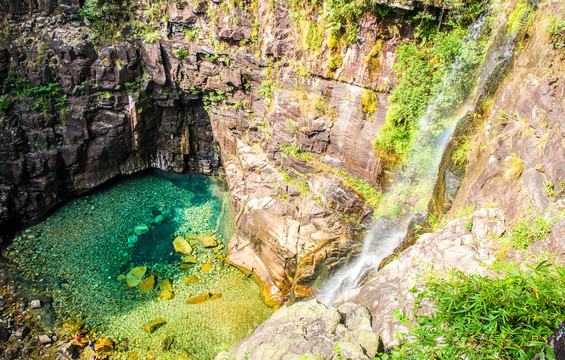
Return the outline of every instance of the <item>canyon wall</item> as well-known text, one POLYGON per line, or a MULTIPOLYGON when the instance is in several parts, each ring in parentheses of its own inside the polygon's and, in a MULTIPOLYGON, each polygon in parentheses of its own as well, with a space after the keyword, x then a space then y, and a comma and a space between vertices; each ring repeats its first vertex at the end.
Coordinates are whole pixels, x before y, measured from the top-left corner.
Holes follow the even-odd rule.
POLYGON ((395 48, 414 32, 404 17, 414 6, 382 2, 389 11, 383 17, 368 12, 360 18, 357 41, 346 46, 332 44, 323 29, 317 39, 305 32, 290 3, 261 1, 239 3, 164 1, 154 3, 135 1, 126 8, 130 21, 115 34, 108 30, 109 39, 92 30, 97 23, 88 21, 88 5, 80 1, 3 2, 4 19, 0 53, 0 81, 3 81, 0 155, 0 220, 4 235, 26 222, 41 217, 60 203, 95 188, 114 177, 152 168, 178 172, 193 171, 225 176, 229 186, 238 230, 229 246, 229 261, 261 282, 265 299, 273 305, 313 293, 310 286, 320 273, 331 271, 361 246, 359 240, 373 212, 365 188, 376 194, 389 182, 391 160, 375 153, 372 145, 385 120, 388 96, 396 81, 392 68, 395 48), (362 97, 369 90, 372 98, 369 110, 362 97))

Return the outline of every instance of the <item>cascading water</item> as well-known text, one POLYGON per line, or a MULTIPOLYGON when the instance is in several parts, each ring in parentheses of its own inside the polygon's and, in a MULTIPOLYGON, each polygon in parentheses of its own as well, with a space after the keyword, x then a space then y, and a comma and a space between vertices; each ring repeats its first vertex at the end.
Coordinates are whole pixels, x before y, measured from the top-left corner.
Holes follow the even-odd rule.
POLYGON ((402 199, 415 195, 428 201, 431 196, 440 160, 445 146, 451 137, 458 121, 465 115, 472 104, 464 100, 470 98, 471 89, 460 86, 470 72, 474 74, 474 68, 469 62, 469 56, 481 56, 484 48, 481 44, 487 16, 483 16, 471 25, 462 47, 453 65, 447 72, 435 95, 430 102, 425 112, 418 121, 418 134, 404 168, 400 172, 385 196, 384 201, 402 207, 397 213, 406 214, 393 219, 389 216, 382 216, 377 219, 365 236, 361 253, 350 263, 327 280, 322 289, 320 300, 327 305, 331 305, 350 290, 358 287, 366 277, 375 272, 383 259, 393 252, 405 236, 410 215, 417 209, 408 202, 398 203, 402 199))

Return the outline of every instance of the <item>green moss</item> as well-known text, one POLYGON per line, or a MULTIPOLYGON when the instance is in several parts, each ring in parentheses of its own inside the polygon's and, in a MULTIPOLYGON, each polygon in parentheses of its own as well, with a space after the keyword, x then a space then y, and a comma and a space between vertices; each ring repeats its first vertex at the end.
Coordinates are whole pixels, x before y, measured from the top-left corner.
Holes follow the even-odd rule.
POLYGON ((327 65, 329 70, 332 71, 334 71, 341 67, 343 63, 343 60, 340 54, 333 54, 329 57, 327 65))
POLYGON ((318 170, 330 173, 342 179, 343 183, 353 189, 362 197, 374 208, 376 208, 382 198, 382 193, 370 184, 364 180, 356 178, 346 171, 332 167, 322 162, 318 159, 319 155, 306 151, 305 151, 296 146, 281 145, 281 149, 287 154, 306 162, 318 170))
POLYGON ((516 5, 512 12, 509 14, 507 22, 508 30, 508 34, 515 34, 520 27, 525 16, 530 12, 531 8, 527 0, 520 0, 516 5))
POLYGON ((378 103, 377 96, 375 91, 371 89, 365 89, 362 94, 362 98, 363 112, 367 113, 372 114, 374 113, 377 107, 378 103))

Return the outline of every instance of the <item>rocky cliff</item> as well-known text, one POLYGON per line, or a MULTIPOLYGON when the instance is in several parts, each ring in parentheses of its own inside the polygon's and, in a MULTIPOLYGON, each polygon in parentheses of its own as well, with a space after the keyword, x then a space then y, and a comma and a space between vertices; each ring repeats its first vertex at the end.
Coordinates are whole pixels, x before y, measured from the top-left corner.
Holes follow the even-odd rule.
POLYGON ((357 242, 370 220, 375 196, 387 182, 392 161, 373 150, 373 142, 385 120, 388 93, 395 86, 394 51, 404 38, 411 38, 413 29, 406 16, 415 6, 382 2, 383 13, 367 12, 359 18, 358 40, 348 44, 326 36, 323 25, 304 18, 292 4, 281 2, 166 1, 125 3, 102 15, 86 1, 51 1, 3 2, 3 33, 0 52, 0 80, 4 82, 2 97, 0 221, 5 234, 21 224, 42 216, 62 202, 92 189, 113 178, 152 167, 175 172, 192 171, 225 175, 231 191, 238 232, 230 244, 230 262, 253 275, 263 286, 265 298, 272 305, 312 293, 310 286, 320 272, 337 267, 361 245, 357 242))

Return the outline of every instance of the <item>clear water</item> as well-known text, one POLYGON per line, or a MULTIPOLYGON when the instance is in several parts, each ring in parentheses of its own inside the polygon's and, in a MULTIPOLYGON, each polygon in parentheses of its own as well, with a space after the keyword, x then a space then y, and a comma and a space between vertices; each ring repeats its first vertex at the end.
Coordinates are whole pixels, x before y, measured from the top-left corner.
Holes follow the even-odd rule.
POLYGON ((14 263, 14 273, 20 274, 22 284, 35 294, 51 297, 59 320, 83 319, 89 328, 99 328, 100 336, 128 342, 130 351, 122 357, 137 355, 141 358, 152 356, 158 359, 175 359, 179 358, 212 359, 217 352, 228 349, 242 339, 271 314, 271 310, 261 301, 258 285, 239 271, 224 262, 226 245, 235 228, 226 186, 221 180, 201 175, 169 175, 161 173, 152 173, 128 178, 89 195, 75 200, 65 205, 41 223, 26 230, 14 239, 6 254, 14 263), (120 277, 136 266, 147 266, 151 274, 157 275, 158 281, 169 278, 173 281, 175 296, 172 300, 162 300, 156 296, 160 289, 141 293, 135 288, 128 288, 120 277), (172 243, 177 235, 194 236, 200 233, 212 234, 220 244, 215 248, 204 249, 197 240, 192 243, 197 263, 184 270, 179 268, 181 256, 174 251, 172 243), (222 293, 221 298, 194 305, 186 305, 185 300, 207 292, 222 293), (152 335, 142 330, 143 325, 159 316, 168 322, 152 335), (147 224, 151 230, 140 237, 133 246, 127 242, 138 224, 147 224), (166 336, 175 338, 171 349, 163 352, 161 343, 166 336), (192 275, 200 279, 194 284, 181 284, 182 280, 192 275), (202 265, 209 263, 213 270, 201 272, 202 265), (166 219, 160 223, 155 222, 160 214, 166 219))

